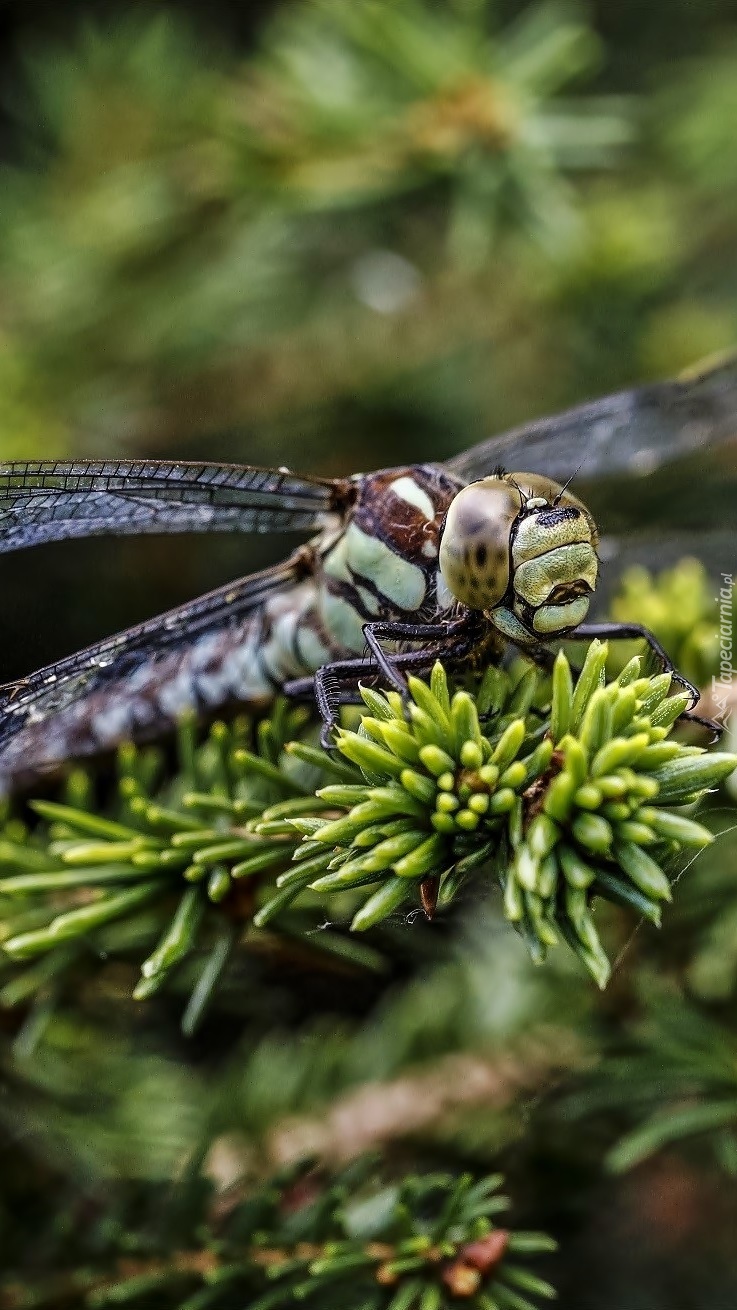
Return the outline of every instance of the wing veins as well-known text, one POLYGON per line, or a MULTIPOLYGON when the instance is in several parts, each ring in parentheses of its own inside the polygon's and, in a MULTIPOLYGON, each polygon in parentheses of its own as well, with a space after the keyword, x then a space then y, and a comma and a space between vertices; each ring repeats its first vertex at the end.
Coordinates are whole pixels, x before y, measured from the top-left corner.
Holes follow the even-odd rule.
POLYGON ((0 552, 60 539, 104 534, 142 534, 150 532, 308 530, 323 526, 327 515, 339 512, 349 484, 316 478, 305 478, 285 471, 238 465, 144 461, 36 462, 0 465, 0 552))
MULTIPOLYGON (((102 639, 81 651, 65 656, 22 679, 0 685, 0 708, 14 718, 33 705, 38 698, 63 683, 106 668, 127 655, 146 654, 154 655, 186 638, 187 644, 210 628, 215 629, 225 623, 236 623, 255 610, 272 596, 289 588, 305 576, 307 571, 303 552, 298 552, 288 560, 274 567, 227 584, 160 615, 150 618, 121 632, 102 639)), ((0 730, 0 744, 13 734, 0 730)))
POLYGON ((675 379, 628 390, 584 404, 551 417, 541 418, 489 439, 447 461, 448 469, 469 481, 488 476, 499 464, 532 470, 563 481, 582 463, 582 480, 619 473, 649 474, 705 448, 725 446, 737 437, 737 354, 704 364, 675 379))

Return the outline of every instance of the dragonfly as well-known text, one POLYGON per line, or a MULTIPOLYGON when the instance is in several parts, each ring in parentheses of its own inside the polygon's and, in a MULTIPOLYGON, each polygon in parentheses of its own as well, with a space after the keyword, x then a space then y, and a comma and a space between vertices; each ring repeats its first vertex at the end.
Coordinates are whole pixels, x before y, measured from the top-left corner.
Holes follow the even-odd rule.
MULTIPOLYGON (((243 577, 0 688, 0 790, 8 792, 74 759, 108 751, 125 739, 149 739, 166 731, 187 711, 207 716, 235 705, 261 708, 278 694, 315 699, 327 728, 334 724, 340 705, 355 698, 362 678, 404 688, 408 671, 428 669, 437 657, 461 671, 515 648, 543 663, 562 639, 643 638, 664 670, 673 666, 653 635, 634 624, 586 621, 608 538, 601 539, 592 506, 605 486, 608 510, 632 546, 645 487, 648 517, 654 506, 704 541, 722 527, 730 550, 734 543, 737 354, 671 380, 617 393, 496 436, 442 463, 412 464, 333 480, 235 464, 138 460, 6 463, 0 466, 0 553, 73 538, 137 534, 301 532, 309 538, 280 564, 243 577), (570 490, 574 475, 586 490, 586 503, 570 490)), ((688 690, 692 715, 699 692, 673 669, 675 678, 688 690)), ((649 543, 660 546, 674 523, 662 522, 649 543)))

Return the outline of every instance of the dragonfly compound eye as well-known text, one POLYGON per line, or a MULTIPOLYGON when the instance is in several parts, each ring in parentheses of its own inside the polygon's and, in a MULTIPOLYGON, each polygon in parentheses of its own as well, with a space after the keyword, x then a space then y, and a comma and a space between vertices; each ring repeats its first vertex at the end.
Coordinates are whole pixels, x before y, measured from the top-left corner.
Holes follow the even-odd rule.
POLYGON ((544 640, 576 627, 585 617, 598 575, 596 527, 585 505, 558 484, 536 474, 499 474, 464 487, 451 502, 444 525, 439 558, 442 577, 455 598, 471 609, 508 614, 503 630, 512 636, 522 626, 526 633, 544 640))
POLYGON ((459 491, 449 506, 440 543, 439 564, 442 577, 454 597, 472 610, 491 610, 500 602, 508 590, 510 578, 510 544, 512 527, 520 511, 520 495, 514 486, 503 477, 494 476, 471 484, 459 491))

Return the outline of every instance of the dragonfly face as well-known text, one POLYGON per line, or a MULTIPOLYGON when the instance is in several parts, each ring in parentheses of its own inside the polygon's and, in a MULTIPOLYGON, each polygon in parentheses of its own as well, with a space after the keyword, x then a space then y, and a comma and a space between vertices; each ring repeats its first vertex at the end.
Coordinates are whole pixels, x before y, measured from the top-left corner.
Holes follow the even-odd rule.
POLYGON ((508 474, 501 471, 461 489, 449 507, 441 538, 439 561, 442 577, 453 596, 469 609, 486 612, 496 627, 506 636, 525 645, 558 637, 582 624, 598 579, 597 528, 585 505, 563 487, 550 479, 527 473, 508 474))

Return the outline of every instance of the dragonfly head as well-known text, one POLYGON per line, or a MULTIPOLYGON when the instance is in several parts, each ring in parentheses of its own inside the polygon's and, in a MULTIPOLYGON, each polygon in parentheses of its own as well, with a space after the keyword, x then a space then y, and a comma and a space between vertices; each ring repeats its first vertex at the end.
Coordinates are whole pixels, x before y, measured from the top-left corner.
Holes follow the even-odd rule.
POLYGON ((579 499, 555 482, 535 474, 501 472, 460 489, 449 506, 442 532, 439 557, 441 575, 454 597, 470 609, 490 612, 503 610, 508 616, 507 632, 520 624, 527 634, 545 641, 570 631, 585 619, 598 576, 597 529, 589 512, 579 499))

